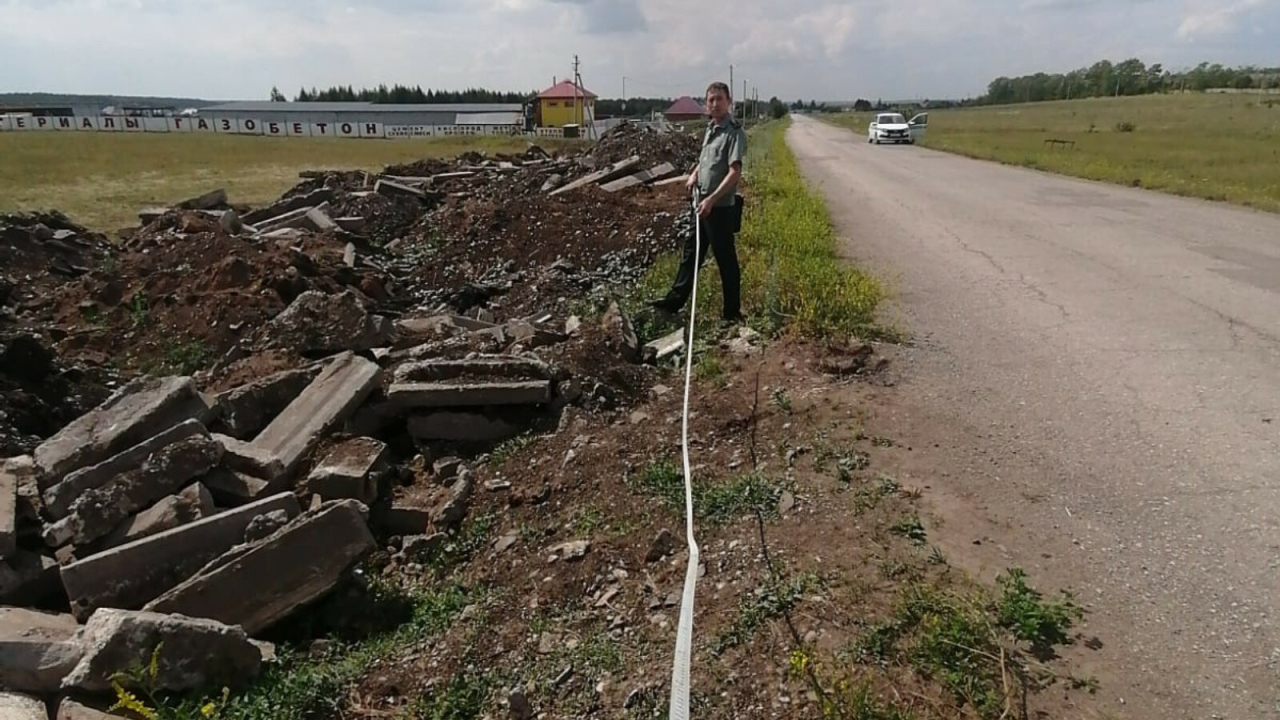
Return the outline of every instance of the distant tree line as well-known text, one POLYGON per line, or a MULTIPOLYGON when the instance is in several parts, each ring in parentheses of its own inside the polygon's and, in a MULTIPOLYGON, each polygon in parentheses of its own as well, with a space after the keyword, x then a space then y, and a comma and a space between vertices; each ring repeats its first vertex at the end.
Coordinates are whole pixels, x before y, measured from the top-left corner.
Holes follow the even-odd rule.
POLYGON ((1260 88, 1280 88, 1280 68, 1261 68, 1253 66, 1231 67, 1206 62, 1186 71, 1169 71, 1158 63, 1149 66, 1136 57, 1118 63, 1102 60, 1087 68, 1082 68, 1065 73, 1040 73, 1015 77, 999 77, 991 82, 985 95, 975 100, 974 104, 1005 104, 1091 97, 1129 96, 1179 91, 1201 91, 1223 88, 1245 89, 1260 88))
MULTIPOLYGON (((357 90, 352 86, 334 86, 323 90, 302 88, 294 98, 294 102, 370 102, 392 104, 449 104, 453 103, 500 104, 519 104, 538 92, 503 92, 477 88, 455 91, 424 89, 420 86, 410 87, 398 84, 391 86, 381 84, 374 88, 364 88, 357 90)), ((284 102, 288 99, 277 87, 271 89, 271 101, 284 102)))

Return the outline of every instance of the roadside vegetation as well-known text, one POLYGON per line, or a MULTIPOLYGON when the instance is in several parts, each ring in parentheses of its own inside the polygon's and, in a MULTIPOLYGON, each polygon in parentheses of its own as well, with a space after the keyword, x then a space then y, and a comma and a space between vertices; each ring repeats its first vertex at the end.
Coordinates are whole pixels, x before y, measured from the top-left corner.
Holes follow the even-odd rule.
MULTIPOLYGON (((1280 96, 1238 93, 1187 93, 1077 100, 931 111, 924 146, 973 157, 1095 180, 1277 211, 1280 207, 1280 96)), ((871 113, 823 114, 822 119, 865 135, 871 113)))
POLYGON ((524 138, 479 137, 369 141, 332 138, 279 138, 210 134, 121 134, 105 133, 11 132, 0 135, 0 212, 56 208, 91 229, 108 233, 137 224, 137 211, 151 205, 165 206, 224 186, 232 203, 258 205, 269 203, 298 182, 298 172, 320 168, 339 170, 368 169, 430 157, 453 156, 469 150, 520 152, 528 145, 524 138))

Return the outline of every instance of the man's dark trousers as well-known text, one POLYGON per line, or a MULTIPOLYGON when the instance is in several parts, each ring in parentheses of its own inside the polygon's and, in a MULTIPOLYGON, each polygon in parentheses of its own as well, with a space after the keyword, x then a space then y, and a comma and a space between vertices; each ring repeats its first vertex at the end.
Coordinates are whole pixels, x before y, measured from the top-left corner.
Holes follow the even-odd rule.
MULTIPOLYGON (((723 315, 724 319, 737 320, 740 316, 740 269, 736 253, 734 228, 736 211, 733 206, 713 207, 709 217, 698 219, 701 230, 701 255, 697 260, 699 268, 705 263, 708 247, 714 255, 720 275, 723 292, 723 315)), ((696 239, 691 233, 684 246, 680 265, 673 285, 660 305, 665 309, 673 312, 680 309, 688 300, 693 288, 696 239)))

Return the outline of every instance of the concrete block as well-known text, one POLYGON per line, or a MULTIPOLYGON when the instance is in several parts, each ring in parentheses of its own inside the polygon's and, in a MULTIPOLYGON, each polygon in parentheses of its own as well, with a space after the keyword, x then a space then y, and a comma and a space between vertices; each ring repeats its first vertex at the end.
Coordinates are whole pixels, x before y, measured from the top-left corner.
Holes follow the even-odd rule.
POLYGON ((348 290, 335 295, 313 290, 302 293, 281 313, 269 323, 266 335, 269 346, 285 348, 298 353, 328 353, 365 350, 390 344, 394 328, 384 317, 369 314, 354 291, 348 290))
POLYGON ((494 417, 478 412, 439 411, 409 417, 407 424, 410 435, 417 440, 430 441, 438 440, 464 442, 489 442, 505 440, 520 434, 522 428, 502 417, 494 417))
POLYGON ((549 402, 551 397, 551 383, 546 380, 465 384, 435 383, 399 383, 391 385, 387 393, 388 402, 399 408, 465 407, 511 405, 535 405, 549 402))
POLYGON ((338 230, 339 226, 323 211, 317 208, 313 208, 306 211, 305 216, 305 220, 312 229, 321 232, 326 232, 338 230))
POLYGON ((556 196, 592 184, 608 182, 619 177, 632 173, 640 164, 640 158, 638 154, 583 177, 568 184, 551 191, 549 196, 556 196))
POLYGON ((109 714, 95 708, 84 705, 70 698, 64 698, 59 705, 55 720, 125 720, 121 716, 109 714))
POLYGON ((94 545, 90 553, 80 553, 85 556, 154 535, 212 515, 217 512, 211 492, 200 483, 194 483, 178 494, 165 497, 151 507, 126 520, 100 541, 94 545))
POLYGON ((202 480, 202 484, 212 496, 217 506, 229 508, 238 507, 255 500, 269 493, 270 485, 267 481, 242 473, 224 467, 212 469, 202 480))
POLYGON ((242 218, 245 223, 256 225, 261 222, 275 218, 294 210, 316 207, 335 201, 334 189, 329 188, 321 188, 304 195, 283 199, 267 207, 248 212, 242 218))
POLYGON ((291 492, 276 495, 92 555, 61 568, 61 579, 71 603, 73 613, 82 620, 101 607, 136 609, 180 583, 215 558, 242 541, 246 529, 256 516, 282 509, 292 517, 301 512, 296 498, 291 492))
POLYGON ((222 424, 231 436, 243 440, 250 439, 267 425, 269 421, 287 407, 321 371, 321 366, 316 364, 305 368, 283 371, 226 391, 216 396, 215 401, 220 413, 222 424))
POLYGON ((153 454, 174 443, 198 436, 208 437, 208 432, 199 419, 190 419, 168 428, 100 463, 76 471, 70 474, 61 482, 47 489, 43 495, 46 512, 53 519, 65 518, 72 502, 86 491, 103 486, 115 478, 138 468, 153 454))
POLYGON ((375 185, 374 192, 393 198, 398 196, 411 197, 421 200, 425 198, 425 193, 420 189, 407 185, 384 179, 379 179, 375 185))
POLYGON ((629 362, 639 362, 641 358, 639 342, 633 326, 630 319, 617 303, 613 301, 602 319, 602 327, 610 336, 610 340, 616 342, 623 358, 629 362))
POLYGON ((19 479, 16 473, 10 472, 6 467, 0 467, 0 560, 6 559, 14 555, 17 551, 17 506, 19 479))
POLYGON ((409 536, 425 534, 430 524, 430 512, 425 509, 394 504, 383 512, 381 523, 385 531, 391 535, 409 536))
POLYGON ((670 176, 675 170, 674 166, 669 163, 663 163, 652 168, 601 185, 601 189, 607 192, 617 192, 624 189, 641 185, 670 176))
POLYGON ((83 655, 84 649, 76 636, 79 626, 73 616, 52 614, 19 608, 0 607, 0 687, 23 692, 40 693, 55 693, 60 689, 62 680, 75 666, 83 655))
POLYGON ((219 188, 199 196, 178 203, 175 207, 188 210, 210 210, 227 205, 228 201, 228 197, 225 189, 219 188))
POLYGON ((110 691, 112 677, 124 668, 149 661, 157 647, 161 648, 157 656, 156 689, 179 692, 207 687, 240 687, 259 674, 262 662, 261 652, 242 629, 210 620, 115 609, 101 609, 88 619, 82 634, 86 648, 85 655, 63 682, 63 689, 97 693, 110 691))
POLYGON ((78 544, 88 543, 109 534, 130 516, 150 506, 166 496, 172 494, 218 465, 223 456, 223 446, 212 438, 198 435, 170 445, 156 452, 137 469, 121 475, 101 487, 88 490, 72 503, 67 517, 47 528, 44 535, 46 543, 55 548, 72 541, 78 544))
POLYGON ((358 234, 363 232, 367 224, 367 219, 363 217, 353 216, 335 218, 334 221, 340 228, 348 232, 358 234))
POLYGON ((292 474, 306 455, 316 447, 325 433, 351 416, 380 383, 382 372, 377 364, 350 353, 344 353, 332 362, 285 411, 254 439, 252 446, 280 460, 286 477, 292 474))
POLYGON ((211 437, 224 448, 223 465, 230 470, 266 480, 271 487, 276 488, 280 486, 279 480, 284 474, 284 466, 281 460, 270 452, 259 448, 250 443, 244 442, 231 437, 215 433, 211 437))
POLYGON ((154 222, 172 209, 165 207, 147 207, 138 212, 139 221, 142 226, 147 226, 154 222))
POLYGON ((551 379, 552 371, 546 364, 534 359, 493 355, 464 360, 429 360, 401 365, 395 372, 396 383, 431 382, 440 382, 452 380, 481 381, 496 379, 518 380, 523 379, 551 379))
POLYGON ((685 346, 684 328, 673 332, 668 335, 648 343, 644 347, 641 352, 643 361, 649 363, 658 362, 683 350, 685 346))
POLYGON ((230 562, 220 563, 212 571, 204 571, 166 593, 147 606, 152 610, 212 619, 243 627, 249 634, 256 634, 331 590, 345 572, 366 553, 374 549, 376 543, 366 524, 364 506, 354 501, 346 500, 324 505, 319 512, 302 517, 230 562))
POLYGON ((386 444, 372 438, 355 438, 335 446, 313 470, 308 477, 307 486, 310 491, 319 495, 326 500, 351 499, 369 503, 376 499, 378 480, 387 467, 388 450, 386 444))
POLYGON ((0 719, 7 720, 50 720, 45 703, 41 700, 30 696, 7 692, 0 692, 0 719))
POLYGON ((205 420, 211 409, 203 402, 189 377, 169 377, 165 378, 143 378, 126 385, 98 407, 74 421, 38 447, 33 455, 42 477, 42 490, 60 482, 69 472, 98 463, 175 425, 189 419, 205 420))
POLYGON ((259 233, 267 234, 282 230, 314 230, 310 216, 311 212, 322 212, 327 203, 312 207, 302 207, 256 222, 251 222, 259 233))
POLYGON ((50 555, 32 553, 21 549, 6 561, 0 561, 0 603, 23 606, 34 606, 58 591, 59 566, 56 559, 50 555))

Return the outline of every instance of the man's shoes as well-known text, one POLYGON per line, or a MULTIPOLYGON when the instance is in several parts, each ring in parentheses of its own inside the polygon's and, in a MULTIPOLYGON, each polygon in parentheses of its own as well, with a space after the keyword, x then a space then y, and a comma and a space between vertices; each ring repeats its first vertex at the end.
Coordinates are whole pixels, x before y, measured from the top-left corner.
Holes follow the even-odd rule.
POLYGON ((724 316, 719 322, 719 328, 723 330, 745 323, 746 317, 740 314, 732 316, 724 316))
POLYGON ((648 302, 647 305, 652 308, 659 311, 671 314, 677 313, 681 307, 670 300, 666 298, 662 299, 648 302))

